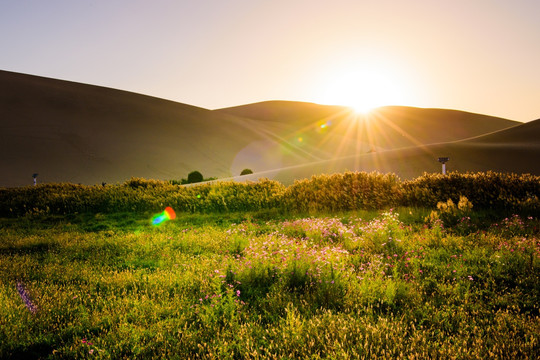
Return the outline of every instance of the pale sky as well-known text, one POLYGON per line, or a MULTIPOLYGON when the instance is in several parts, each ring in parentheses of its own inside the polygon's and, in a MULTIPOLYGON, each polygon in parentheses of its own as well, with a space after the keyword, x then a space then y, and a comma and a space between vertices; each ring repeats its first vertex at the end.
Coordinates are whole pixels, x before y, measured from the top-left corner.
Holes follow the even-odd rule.
POLYGON ((211 109, 269 100, 289 100, 360 106, 399 105, 458 109, 527 122, 540 117, 540 0, 372 0, 111 0, 0 0, 0 69, 127 90, 211 109))

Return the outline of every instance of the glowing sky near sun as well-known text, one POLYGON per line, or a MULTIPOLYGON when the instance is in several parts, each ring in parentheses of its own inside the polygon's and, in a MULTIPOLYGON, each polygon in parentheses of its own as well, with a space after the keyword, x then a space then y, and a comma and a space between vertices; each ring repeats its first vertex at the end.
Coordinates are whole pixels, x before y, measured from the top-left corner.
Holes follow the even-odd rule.
POLYGON ((274 99, 340 104, 367 108, 386 104, 459 109, 523 121, 540 118, 540 21, 540 0, 465 0, 443 1, 421 0, 202 0, 198 1, 158 0, 153 1, 133 0, 21 0, 0 2, 0 69, 123 89, 211 109, 274 99))

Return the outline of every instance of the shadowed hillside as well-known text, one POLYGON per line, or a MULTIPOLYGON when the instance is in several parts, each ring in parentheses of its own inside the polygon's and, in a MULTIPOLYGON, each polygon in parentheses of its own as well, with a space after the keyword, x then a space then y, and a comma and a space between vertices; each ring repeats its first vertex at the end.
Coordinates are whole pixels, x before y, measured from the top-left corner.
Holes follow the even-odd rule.
POLYGON ((451 141, 477 136, 518 125, 522 123, 500 118, 454 110, 436 109, 427 109, 398 106, 381 107, 366 115, 355 114, 347 107, 329 106, 307 103, 280 101, 269 101, 218 110, 216 111, 237 116, 261 120, 275 131, 279 131, 288 142, 318 156, 317 160, 332 159, 343 156, 451 141))
POLYGON ((536 147, 540 146, 540 119, 523 124, 502 131, 498 131, 474 138, 467 139, 466 142, 470 143, 491 144, 501 144, 499 143, 522 145, 536 146, 536 147))
POLYGON ((393 172, 405 180, 419 176, 424 172, 441 172, 441 164, 437 161, 438 157, 448 156, 450 160, 447 164, 447 171, 471 172, 486 171, 540 174, 540 119, 528 123, 482 136, 466 139, 459 141, 398 149, 341 158, 328 161, 321 161, 272 172, 268 172, 264 175, 274 178, 286 184, 292 183, 295 179, 308 178, 314 174, 330 173, 346 171, 366 171, 393 172))
MULTIPOLYGON (((392 156, 402 159, 407 156, 417 156, 414 147, 474 137, 520 124, 514 121, 451 110, 386 107, 378 109, 368 116, 358 116, 345 107, 286 101, 272 101, 212 111, 188 105, 119 90, 4 71, 0 71, 0 186, 19 186, 32 184, 32 173, 39 173, 38 182, 67 182, 93 184, 122 182, 132 177, 160 179, 181 179, 194 169, 202 172, 205 177, 225 178, 237 175, 245 168, 251 168, 256 175, 273 174, 286 181, 310 176, 314 173, 361 169, 374 169, 407 174, 419 171, 430 171, 431 167, 416 161, 414 171, 409 171, 411 166, 402 161, 391 161, 392 156), (280 168, 282 175, 275 175, 280 168)), ((489 139, 499 145, 500 139, 495 137, 489 139)), ((516 127, 516 142, 521 136, 516 127)))
POLYGON ((39 182, 69 182, 91 184, 120 182, 133 177, 168 179, 178 179, 186 176, 190 171, 199 170, 206 176, 230 176, 232 156, 253 141, 262 140, 266 138, 246 120, 241 120, 204 109, 129 92, 1 71, 0 76, 0 116, 1 120, 0 145, 1 186, 14 186, 31 184, 31 173, 39 173, 39 182))
POLYGON ((349 108, 338 106, 331 106, 308 103, 284 101, 268 101, 259 103, 216 110, 222 112, 240 117, 262 120, 268 123, 279 124, 294 131, 299 131, 298 125, 311 126, 328 121, 334 126, 346 122, 347 126, 338 130, 345 131, 355 126, 349 124, 353 120, 359 123, 368 123, 362 135, 366 140, 369 135, 368 130, 373 130, 372 138, 376 145, 386 148, 402 147, 390 142, 395 139, 401 145, 409 142, 425 144, 449 141, 481 135, 521 124, 520 122, 494 117, 455 110, 437 109, 428 109, 400 106, 388 106, 375 109, 368 115, 358 115, 351 113, 349 108))

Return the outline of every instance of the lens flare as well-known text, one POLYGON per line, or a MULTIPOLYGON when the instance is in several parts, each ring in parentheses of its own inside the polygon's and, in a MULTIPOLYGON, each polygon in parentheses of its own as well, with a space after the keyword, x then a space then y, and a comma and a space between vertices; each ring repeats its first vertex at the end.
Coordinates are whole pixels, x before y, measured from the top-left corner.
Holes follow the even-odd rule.
POLYGON ((164 211, 162 213, 155 215, 152 219, 152 225, 159 225, 166 221, 175 219, 176 215, 174 211, 171 207, 166 207, 164 211))
POLYGON ((322 121, 317 123, 316 129, 318 133, 323 133, 328 130, 328 129, 332 124, 333 123, 329 120, 327 121, 322 121))

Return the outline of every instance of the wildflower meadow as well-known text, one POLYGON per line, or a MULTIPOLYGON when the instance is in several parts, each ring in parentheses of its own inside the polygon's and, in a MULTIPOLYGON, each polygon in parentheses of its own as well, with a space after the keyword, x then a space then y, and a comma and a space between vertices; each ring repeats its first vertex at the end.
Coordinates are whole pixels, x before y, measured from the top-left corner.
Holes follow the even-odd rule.
MULTIPOLYGON (((261 200, 259 209, 208 212, 176 211, 176 217, 160 223, 151 220, 155 212, 145 210, 109 212, 91 211, 62 214, 35 212, 0 218, 0 358, 5 359, 439 359, 536 359, 540 357, 540 223, 531 207, 521 207, 519 212, 481 209, 468 197, 441 198, 439 204, 390 207, 388 201, 375 206, 330 210, 314 206, 305 192, 302 208, 291 211, 276 209, 261 200)), ((397 191, 394 179, 390 179, 384 191, 397 191)), ((236 192, 248 197, 250 192, 239 186, 236 192)), ((267 192, 278 187, 263 184, 259 186, 267 192)), ((416 199, 427 195, 416 189, 416 199)))

